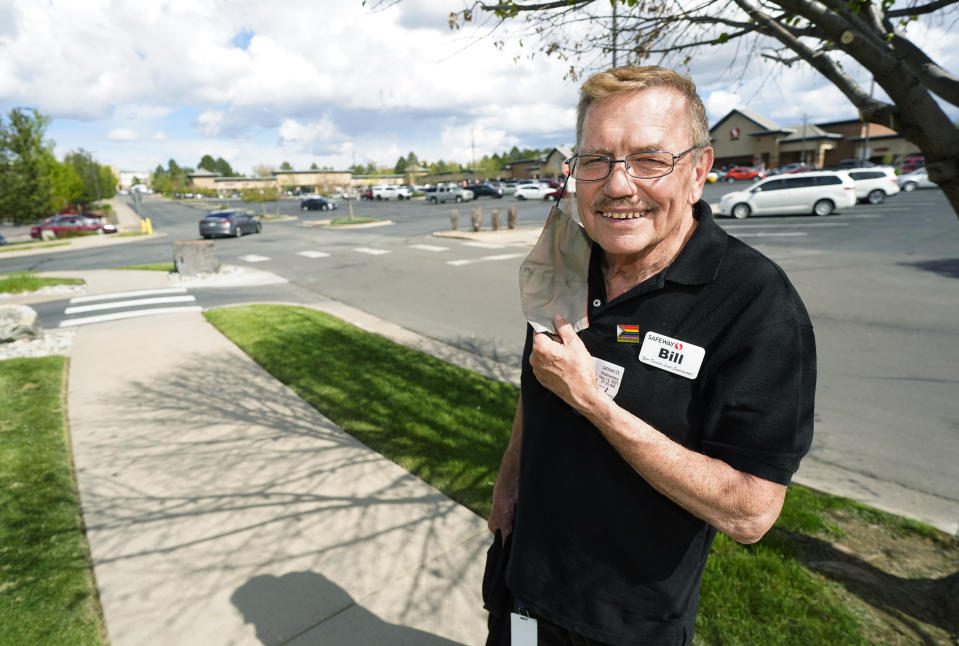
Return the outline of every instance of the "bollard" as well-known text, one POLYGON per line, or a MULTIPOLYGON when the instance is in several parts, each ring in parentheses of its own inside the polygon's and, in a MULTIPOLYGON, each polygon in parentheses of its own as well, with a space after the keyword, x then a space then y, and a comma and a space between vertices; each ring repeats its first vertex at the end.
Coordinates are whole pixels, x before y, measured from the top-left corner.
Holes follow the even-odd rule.
POLYGON ((472 208, 471 216, 472 224, 472 230, 476 232, 480 231, 482 223, 482 211, 481 207, 476 206, 472 208))
POLYGON ((491 219, 492 229, 495 231, 499 231, 500 227, 500 208, 493 208, 491 215, 491 219))
POLYGON ((453 231, 459 230, 458 229, 459 213, 459 209, 453 209, 450 214, 451 227, 453 231))
POLYGON ((510 206, 508 209, 508 229, 512 230, 516 228, 517 221, 518 217, 518 207, 514 206, 510 206))

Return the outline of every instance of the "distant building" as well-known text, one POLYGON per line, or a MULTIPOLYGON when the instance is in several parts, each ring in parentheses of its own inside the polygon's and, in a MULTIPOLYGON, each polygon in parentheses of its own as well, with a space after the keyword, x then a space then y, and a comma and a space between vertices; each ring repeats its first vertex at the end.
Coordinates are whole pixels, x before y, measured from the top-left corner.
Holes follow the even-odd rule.
POLYGON ((135 184, 150 185, 151 172, 147 171, 114 171, 115 176, 118 178, 118 186, 122 189, 128 189, 135 184))
POLYGON ((282 191, 292 190, 304 193, 328 193, 338 189, 345 191, 353 185, 353 176, 350 170, 327 170, 312 169, 303 171, 289 170, 274 170, 273 174, 282 191))
POLYGON ((896 157, 918 151, 918 147, 906 140, 893 130, 874 124, 864 124, 858 120, 851 120, 814 124, 805 124, 783 127, 749 109, 733 109, 709 130, 715 157, 714 166, 722 168, 739 165, 774 168, 793 162, 801 162, 820 167, 835 165, 844 159, 860 159, 864 151, 866 158, 877 163, 891 163, 896 157))

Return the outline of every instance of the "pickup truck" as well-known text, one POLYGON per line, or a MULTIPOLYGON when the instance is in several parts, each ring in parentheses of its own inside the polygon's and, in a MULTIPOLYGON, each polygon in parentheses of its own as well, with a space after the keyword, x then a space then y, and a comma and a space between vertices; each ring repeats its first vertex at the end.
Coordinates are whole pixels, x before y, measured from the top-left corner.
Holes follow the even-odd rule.
POLYGON ((474 196, 473 191, 456 186, 436 186, 438 187, 428 189, 425 194, 427 202, 440 203, 449 201, 462 202, 472 200, 474 196))

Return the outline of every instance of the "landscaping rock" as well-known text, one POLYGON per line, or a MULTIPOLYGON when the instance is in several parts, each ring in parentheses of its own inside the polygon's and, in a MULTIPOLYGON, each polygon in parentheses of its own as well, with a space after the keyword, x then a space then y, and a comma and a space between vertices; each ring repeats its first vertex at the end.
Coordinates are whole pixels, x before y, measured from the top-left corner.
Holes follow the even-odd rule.
POLYGON ((182 276, 195 276, 201 274, 207 274, 216 273, 219 267, 219 263, 213 241, 181 241, 173 243, 173 255, 176 272, 182 276))
POLYGON ((22 339, 35 339, 41 336, 42 332, 36 312, 28 306, 16 304, 10 305, 0 305, 0 343, 8 343, 22 339))

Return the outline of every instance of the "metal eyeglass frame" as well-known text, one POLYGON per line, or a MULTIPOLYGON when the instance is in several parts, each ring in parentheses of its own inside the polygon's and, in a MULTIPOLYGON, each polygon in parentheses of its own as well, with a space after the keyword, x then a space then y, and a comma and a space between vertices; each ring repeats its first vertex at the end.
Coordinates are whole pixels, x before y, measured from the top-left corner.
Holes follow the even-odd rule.
POLYGON ((575 178, 578 181, 588 182, 597 181, 603 181, 609 178, 615 163, 624 163, 624 167, 628 175, 636 179, 653 179, 663 177, 672 173, 678 160, 695 149, 705 147, 701 145, 695 145, 677 154, 666 151, 648 151, 640 153, 633 153, 621 159, 613 159, 608 156, 591 154, 587 155, 576 154, 563 161, 570 167, 570 176, 575 178), (648 155, 657 153, 664 153, 670 155, 672 159, 672 164, 669 171, 659 175, 640 177, 630 172, 631 168, 627 160, 630 157, 638 155, 648 155), (573 160, 584 157, 594 157, 605 158, 608 163, 607 172, 602 178, 588 179, 581 179, 573 175, 573 160))

